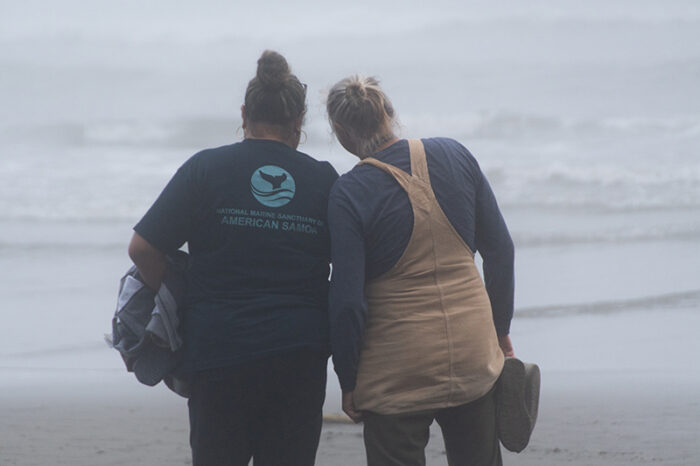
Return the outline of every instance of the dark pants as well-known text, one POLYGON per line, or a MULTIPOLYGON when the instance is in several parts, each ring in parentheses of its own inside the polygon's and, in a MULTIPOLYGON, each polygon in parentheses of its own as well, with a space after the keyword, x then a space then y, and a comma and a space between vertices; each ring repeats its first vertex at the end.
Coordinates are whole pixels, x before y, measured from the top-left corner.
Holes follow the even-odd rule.
POLYGON ((492 389, 487 395, 470 403, 450 408, 392 415, 384 415, 364 411, 364 436, 368 466, 424 466, 426 463, 424 451, 429 439, 429 427, 435 419, 442 430, 449 466, 501 466, 502 462, 499 442, 496 430, 494 392, 492 389))
POLYGON ((189 401, 190 435, 194 466, 247 466, 252 456, 255 466, 310 466, 314 464, 322 423, 322 407, 325 396, 327 358, 315 352, 304 350, 259 360, 240 366, 197 374, 193 383, 192 395, 189 401))

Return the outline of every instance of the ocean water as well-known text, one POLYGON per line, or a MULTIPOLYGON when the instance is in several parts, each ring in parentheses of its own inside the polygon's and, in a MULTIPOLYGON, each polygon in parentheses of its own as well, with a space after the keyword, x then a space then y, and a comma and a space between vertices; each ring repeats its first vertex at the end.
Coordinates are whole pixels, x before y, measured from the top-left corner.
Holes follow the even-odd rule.
MULTIPOLYGON (((333 164, 341 174, 357 162, 332 139, 323 106, 325 92, 337 80, 355 72, 379 77, 397 109, 403 137, 449 136, 459 140, 475 154, 494 189, 516 244, 516 317, 513 323, 514 340, 527 340, 533 319, 584 318, 587 325, 571 329, 571 337, 582 343, 613 314, 653 312, 683 319, 700 307, 700 6, 696 1, 633 1, 435 2, 397 7, 390 1, 333 6, 326 2, 276 3, 262 14, 257 4, 239 5, 221 1, 197 2, 197 6, 168 2, 88 2, 71 0, 56 4, 44 1, 0 2, 0 294, 4 299, 0 311, 0 367, 15 370, 122 370, 118 356, 106 350, 101 335, 109 330, 119 279, 130 263, 125 252, 132 228, 180 164, 198 150, 241 140, 239 107, 259 54, 268 47, 281 51, 309 89, 306 140, 299 149, 333 164)), ((563 362, 540 351, 543 366, 560 367, 563 362)), ((583 367, 596 366, 594 355, 583 367)))

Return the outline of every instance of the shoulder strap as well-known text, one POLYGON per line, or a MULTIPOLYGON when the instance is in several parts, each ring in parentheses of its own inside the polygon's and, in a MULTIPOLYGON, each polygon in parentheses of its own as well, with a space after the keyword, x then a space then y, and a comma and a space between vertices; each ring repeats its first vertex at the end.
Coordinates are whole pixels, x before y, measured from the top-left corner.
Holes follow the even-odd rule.
POLYGON ((413 177, 420 180, 430 187, 430 181, 425 151, 421 139, 408 139, 410 155, 411 175, 393 165, 382 162, 372 157, 365 158, 358 163, 358 165, 369 164, 374 166, 384 171, 395 178, 400 185, 408 192, 409 180, 413 177))
POLYGON ((430 187, 430 181, 424 145, 420 139, 408 139, 410 153, 411 171, 413 176, 424 182, 430 187))
POLYGON ((368 164, 377 167, 396 179, 397 182, 401 185, 404 190, 408 191, 410 175, 404 171, 394 166, 380 161, 372 157, 368 157, 360 161, 358 165, 368 164))

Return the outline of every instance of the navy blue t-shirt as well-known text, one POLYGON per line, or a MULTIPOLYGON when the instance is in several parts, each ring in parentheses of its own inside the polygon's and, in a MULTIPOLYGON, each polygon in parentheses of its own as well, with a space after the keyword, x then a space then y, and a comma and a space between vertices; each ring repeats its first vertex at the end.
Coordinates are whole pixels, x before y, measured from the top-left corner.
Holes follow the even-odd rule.
POLYGON ((339 175, 329 163, 318 161, 277 141, 247 139, 239 143, 199 152, 181 166, 150 209, 134 229, 153 246, 166 253, 178 249, 187 241, 190 255, 188 278, 188 307, 183 324, 185 341, 185 368, 192 371, 226 367, 296 348, 310 348, 328 352, 327 306, 330 248, 327 222, 327 205, 330 188, 339 175))

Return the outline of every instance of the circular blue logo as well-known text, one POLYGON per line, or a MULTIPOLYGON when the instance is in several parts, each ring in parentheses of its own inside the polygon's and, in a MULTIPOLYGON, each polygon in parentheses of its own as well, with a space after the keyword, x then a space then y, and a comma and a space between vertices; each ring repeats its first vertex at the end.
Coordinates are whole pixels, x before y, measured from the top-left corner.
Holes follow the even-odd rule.
POLYGON ((295 194, 295 181, 289 172, 279 167, 271 165, 267 165, 256 169, 251 177, 250 188, 253 195, 260 203, 268 207, 279 207, 285 205, 291 201, 295 194))

